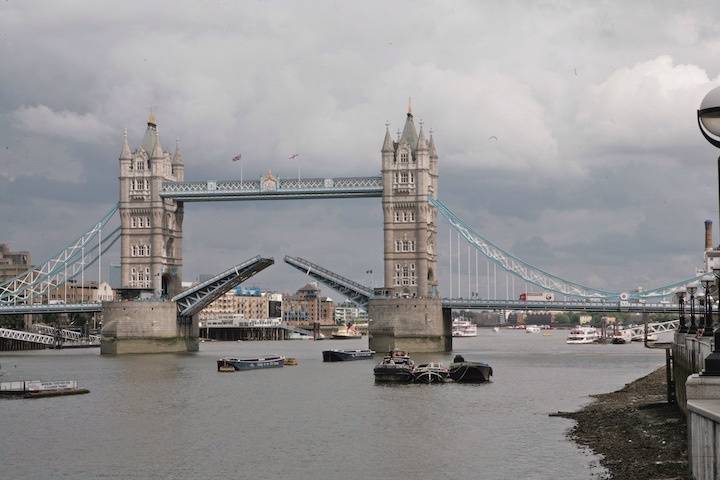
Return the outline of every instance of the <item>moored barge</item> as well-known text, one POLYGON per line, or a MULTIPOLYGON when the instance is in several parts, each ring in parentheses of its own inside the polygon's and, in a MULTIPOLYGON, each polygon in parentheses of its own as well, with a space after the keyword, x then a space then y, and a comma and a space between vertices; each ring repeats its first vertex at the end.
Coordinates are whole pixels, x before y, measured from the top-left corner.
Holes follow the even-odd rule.
POLYGON ((217 361, 217 365, 218 371, 223 371, 230 367, 234 368, 236 371, 243 370, 261 369, 268 368, 278 368, 284 366, 285 357, 276 355, 272 356, 240 359, 234 358, 222 358, 217 361))
POLYGON ((338 350, 335 349, 331 350, 327 350, 322 352, 324 362, 333 362, 348 361, 369 359, 373 358, 375 351, 366 349, 362 350, 338 350))

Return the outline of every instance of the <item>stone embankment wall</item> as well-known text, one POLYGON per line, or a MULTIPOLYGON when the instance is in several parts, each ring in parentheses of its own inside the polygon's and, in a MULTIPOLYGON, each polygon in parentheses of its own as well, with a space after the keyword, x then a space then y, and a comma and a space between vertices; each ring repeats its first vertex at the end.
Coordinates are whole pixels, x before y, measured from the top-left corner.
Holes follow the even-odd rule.
POLYGON ((673 353, 673 377, 675 381, 676 398, 679 406, 687 416, 686 381, 690 375, 700 373, 704 367, 704 359, 709 355, 712 350, 712 338, 704 337, 699 338, 694 335, 690 335, 682 333, 676 333, 674 338, 673 353))
POLYGON ((688 423, 688 453, 691 475, 694 480, 720 480, 720 377, 701 375, 706 357, 712 352, 713 343, 711 338, 699 338, 685 334, 676 333, 673 349, 674 374, 678 404, 687 415, 688 423))

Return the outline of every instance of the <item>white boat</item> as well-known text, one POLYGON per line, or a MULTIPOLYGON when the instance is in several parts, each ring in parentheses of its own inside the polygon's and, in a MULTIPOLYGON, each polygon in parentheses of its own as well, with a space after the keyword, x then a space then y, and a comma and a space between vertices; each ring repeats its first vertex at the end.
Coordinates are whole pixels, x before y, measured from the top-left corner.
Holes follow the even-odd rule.
POLYGON ((494 328, 493 326, 493 331, 497 333, 500 332, 500 327, 496 326, 494 328))
POLYGON ((598 330, 595 327, 579 326, 573 328, 569 333, 565 343, 570 344, 588 344, 595 343, 600 337, 598 330))
POLYGON ((478 335, 477 329, 476 325, 468 321, 459 319, 455 319, 452 323, 452 337, 474 337, 478 335))
POLYGON ((539 326, 535 325, 528 325, 527 327, 526 325, 525 332, 528 333, 540 333, 541 329, 539 326))
POLYGON ((310 335, 292 331, 288 333, 287 338, 289 340, 311 340, 314 338, 310 335))

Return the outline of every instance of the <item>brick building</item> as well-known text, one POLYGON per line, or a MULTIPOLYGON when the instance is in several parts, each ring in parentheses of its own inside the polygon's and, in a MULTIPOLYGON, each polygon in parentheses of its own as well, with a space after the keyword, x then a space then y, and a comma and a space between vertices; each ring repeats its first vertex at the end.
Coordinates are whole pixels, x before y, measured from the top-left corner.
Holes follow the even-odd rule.
POLYGON ((315 323, 319 323, 322 325, 335 325, 334 312, 334 304, 331 298, 321 297, 321 292, 317 285, 313 283, 309 283, 300 289, 293 295, 285 295, 283 299, 282 310, 282 315, 283 321, 293 325, 309 328, 315 323))

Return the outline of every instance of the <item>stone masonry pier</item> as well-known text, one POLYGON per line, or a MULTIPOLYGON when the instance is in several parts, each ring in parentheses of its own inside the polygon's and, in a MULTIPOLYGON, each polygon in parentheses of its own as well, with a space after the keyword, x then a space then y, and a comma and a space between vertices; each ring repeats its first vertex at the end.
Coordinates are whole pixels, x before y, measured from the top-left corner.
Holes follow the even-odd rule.
POLYGON ((176 303, 169 301, 118 301, 104 304, 104 324, 102 329, 101 346, 101 353, 105 355, 140 353, 173 353, 198 351, 198 329, 196 325, 183 325, 178 320, 176 303))

